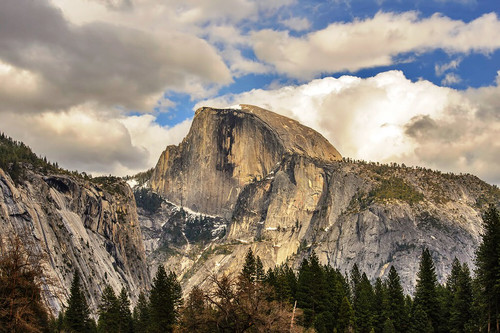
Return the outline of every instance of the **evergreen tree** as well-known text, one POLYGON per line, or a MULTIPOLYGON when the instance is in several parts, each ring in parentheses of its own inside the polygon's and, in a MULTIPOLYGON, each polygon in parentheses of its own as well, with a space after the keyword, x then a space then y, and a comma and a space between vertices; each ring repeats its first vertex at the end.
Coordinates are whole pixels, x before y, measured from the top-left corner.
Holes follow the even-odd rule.
POLYGON ((337 325, 337 333, 349 333, 354 332, 355 327, 354 319, 355 321, 354 311, 346 295, 342 301, 339 313, 337 325))
POLYGON ((492 205, 484 215, 483 220, 484 233, 482 236, 482 241, 478 249, 476 256, 476 276, 479 286, 480 305, 483 307, 481 312, 485 315, 485 319, 487 333, 496 328, 496 332, 500 332, 500 246, 500 216, 498 210, 492 205))
POLYGON ((148 333, 148 327, 151 321, 150 318, 150 310, 149 303, 144 293, 142 292, 138 296, 138 301, 134 309, 133 313, 134 331, 137 333, 148 333))
POLYGON ((409 333, 433 333, 434 330, 431 319, 430 319, 420 303, 414 303, 414 307, 411 318, 410 324, 410 328, 409 333))
POLYGON ((314 251, 308 260, 305 258, 299 271, 297 295, 297 306, 303 310, 304 316, 304 326, 309 327, 314 324, 316 330, 323 326, 327 330, 333 329, 333 316, 331 312, 331 306, 328 295, 328 287, 323 267, 319 264, 319 260, 314 251), (320 315, 322 317, 315 318, 320 315))
POLYGON ((351 290, 352 300, 351 300, 353 304, 357 302, 357 297, 358 299, 359 295, 360 288, 359 288, 361 280, 361 273, 358 268, 357 264, 354 264, 352 270, 351 268, 350 276, 351 290))
POLYGON ((103 291, 100 302, 98 312, 99 316, 98 323, 98 332, 107 333, 121 333, 120 327, 121 325, 120 310, 120 306, 119 301, 114 292, 113 288, 108 284, 103 291))
POLYGON ((134 332, 132 314, 130 308, 130 302, 127 291, 123 287, 118 298, 119 309, 120 323, 120 333, 130 333, 134 332))
POLYGON ((385 323, 388 317, 389 303, 387 297, 387 289, 385 285, 382 281, 381 278, 377 278, 375 283, 374 290, 374 304, 373 323, 374 331, 377 333, 381 333, 384 329, 385 323))
POLYGON ((75 271, 70 290, 70 296, 68 302, 68 307, 64 316, 64 327, 71 332, 91 332, 93 326, 90 317, 90 311, 88 307, 78 272, 75 271))
POLYGON ((335 323, 338 319, 339 314, 342 301, 344 297, 349 296, 346 292, 347 283, 344 278, 344 277, 339 271, 334 269, 330 267, 326 267, 325 270, 326 277, 328 288, 328 296, 331 309, 332 318, 332 322, 335 323))
POLYGON ((295 274, 291 268, 285 263, 272 269, 269 269, 266 275, 265 282, 272 287, 274 291, 274 295, 273 299, 277 301, 281 304, 286 302, 292 305, 295 300, 295 294, 297 287, 297 282, 295 274))
POLYGON ((385 333, 390 333, 403 332, 401 331, 397 331, 391 319, 389 318, 388 317, 384 323, 382 332, 385 333))
POLYGON ((363 273, 360 281, 358 287, 359 290, 354 307, 355 319, 355 323, 357 332, 364 333, 369 333, 372 328, 373 322, 372 323, 373 315, 373 305, 374 294, 373 289, 365 273, 363 273))
POLYGON ((151 327, 151 332, 172 332, 177 319, 179 306, 181 305, 182 299, 182 291, 179 283, 177 280, 175 273, 171 272, 168 275, 162 265, 159 265, 151 290, 150 303, 151 327))
POLYGON ((248 281, 252 282, 255 280, 256 276, 256 260, 252 250, 250 248, 247 253, 245 258, 245 262, 242 270, 240 274, 240 279, 248 280, 248 281))
POLYGON ((263 282, 264 278, 265 278, 265 274, 262 261, 261 260, 259 256, 256 257, 255 272, 255 278, 257 282, 263 282))
POLYGON ((450 317, 450 331, 454 333, 470 331, 472 318, 473 295, 472 286, 472 282, 468 266, 464 263, 461 268, 456 285, 451 304, 450 317))
POLYGON ((387 279, 387 317, 390 318, 394 327, 397 332, 403 332, 407 331, 408 327, 408 314, 406 311, 405 302, 405 298, 399 275, 394 267, 395 266, 391 266, 387 279))
POLYGON ((422 254, 417 275, 417 281, 415 295, 414 306, 423 310, 431 322, 434 329, 437 330, 439 324, 440 312, 439 302, 437 290, 437 278, 433 261, 429 250, 425 248, 422 253, 422 254))

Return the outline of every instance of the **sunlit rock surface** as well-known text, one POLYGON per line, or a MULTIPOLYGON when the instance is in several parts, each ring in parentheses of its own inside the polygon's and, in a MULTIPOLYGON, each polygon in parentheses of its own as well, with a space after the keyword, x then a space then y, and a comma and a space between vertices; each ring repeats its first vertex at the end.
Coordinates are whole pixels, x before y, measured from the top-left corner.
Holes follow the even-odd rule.
POLYGON ((234 109, 201 108, 196 113, 190 132, 179 146, 169 146, 161 156, 151 179, 151 188, 167 200, 155 214, 144 214, 140 211, 142 228, 156 237, 145 236, 149 249, 148 259, 152 266, 163 263, 180 274, 187 289, 194 285, 202 284, 210 273, 234 273, 240 269, 248 247, 260 256, 265 266, 270 267, 287 261, 297 269, 302 259, 314 251, 322 262, 347 272, 355 262, 372 279, 386 276, 392 264, 399 271, 405 290, 412 292, 419 259, 423 247, 431 249, 439 278, 443 280, 449 272, 454 256, 473 267, 474 253, 480 238, 482 212, 491 203, 499 203, 500 191, 471 175, 454 175, 418 168, 343 160, 335 148, 321 135, 297 122, 253 106, 244 105, 234 109), (191 239, 185 232, 195 216, 206 216, 206 228, 215 230, 201 238, 191 239), (180 216, 179 211, 190 212, 180 216))

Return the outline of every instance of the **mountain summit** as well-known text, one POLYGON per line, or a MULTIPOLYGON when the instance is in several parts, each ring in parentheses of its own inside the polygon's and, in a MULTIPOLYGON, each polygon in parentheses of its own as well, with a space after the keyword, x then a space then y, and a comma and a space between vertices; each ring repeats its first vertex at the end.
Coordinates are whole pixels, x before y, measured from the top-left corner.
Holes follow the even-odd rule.
POLYGON ((386 276, 391 265, 399 271, 406 291, 412 290, 420 256, 424 248, 431 250, 439 278, 448 276, 454 256, 474 267, 473 258, 481 230, 481 215, 490 203, 499 203, 500 191, 471 175, 453 175, 416 167, 393 164, 389 165, 344 159, 328 141, 315 131, 287 118, 254 106, 243 105, 229 109, 202 108, 197 111, 189 133, 180 145, 167 147, 152 174, 151 189, 167 200, 156 214, 139 212, 150 264, 165 263, 181 275, 188 286, 202 283, 209 272, 236 272, 249 248, 262 259, 264 266, 269 267, 288 261, 297 268, 303 259, 315 252, 322 263, 348 272, 355 263, 372 279, 386 276))
POLYGON ((229 218, 239 195, 245 186, 257 180, 262 180, 276 170, 286 157, 294 155, 309 159, 316 159, 326 162, 340 161, 342 158, 338 151, 319 133, 291 119, 255 106, 243 105, 236 108, 228 109, 201 108, 196 111, 191 130, 179 146, 168 146, 161 156, 151 179, 152 189, 172 202, 206 214, 218 214, 229 218))

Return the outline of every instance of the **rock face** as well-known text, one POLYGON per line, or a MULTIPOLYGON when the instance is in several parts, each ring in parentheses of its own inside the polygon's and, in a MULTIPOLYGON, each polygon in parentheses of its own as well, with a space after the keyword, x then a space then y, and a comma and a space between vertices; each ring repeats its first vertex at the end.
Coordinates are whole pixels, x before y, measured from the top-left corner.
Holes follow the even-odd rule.
MULTIPOLYGON (((179 146, 169 146, 161 156, 151 179, 151 188, 168 200, 158 212, 141 218, 149 227, 149 232, 156 235, 148 257, 150 262, 164 262, 181 275, 186 287, 201 284, 210 272, 235 272, 241 268, 245 252, 250 248, 260 257, 267 268, 287 260, 296 267, 314 250, 322 262, 348 272, 355 262, 372 279, 385 276, 391 264, 399 271, 406 290, 412 292, 421 251, 427 246, 433 254, 439 278, 443 280, 449 272, 454 256, 473 267, 474 252, 478 244, 481 230, 481 213, 489 203, 499 204, 500 191, 471 175, 458 176, 417 168, 342 160, 340 154, 318 133, 291 120, 256 107, 242 104, 241 109, 222 109, 201 108, 197 111, 190 132, 179 146), (171 236, 183 233, 188 226, 189 213, 184 221, 172 218, 172 204, 185 207, 202 214, 225 220, 227 232, 198 240, 171 236)), ((213 230, 220 230, 221 221, 213 230)))
POLYGON ((150 281, 133 193, 127 184, 117 179, 102 178, 92 182, 73 175, 61 174, 44 175, 27 168, 20 184, 15 184, 9 175, 0 168, 0 232, 3 237, 18 235, 26 244, 34 244, 34 251, 47 254, 44 272, 45 276, 51 278, 53 282, 45 296, 53 312, 57 313, 66 303, 74 271, 78 271, 88 292, 87 297, 91 308, 95 313, 104 284, 110 284, 118 293, 123 286, 131 293, 132 300, 136 299, 140 291, 149 287, 150 281))
POLYGON ((330 162, 340 160, 341 156, 329 142, 317 132, 290 119, 254 106, 242 105, 240 110, 203 108, 197 110, 190 132, 179 146, 169 146, 162 154, 151 178, 151 188, 173 203, 207 214, 215 214, 230 218, 237 200, 241 192, 248 184, 262 179, 278 168, 284 157, 290 155, 297 155, 330 162))

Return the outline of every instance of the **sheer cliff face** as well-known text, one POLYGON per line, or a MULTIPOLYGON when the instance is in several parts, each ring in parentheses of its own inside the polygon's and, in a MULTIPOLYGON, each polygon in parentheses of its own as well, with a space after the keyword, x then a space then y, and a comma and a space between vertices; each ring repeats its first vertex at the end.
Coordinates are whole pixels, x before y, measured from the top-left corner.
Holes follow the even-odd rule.
POLYGON ((16 184, 0 168, 0 232, 3 237, 17 235, 27 244, 33 244, 35 251, 46 254, 47 260, 44 264, 44 274, 54 282, 45 296, 52 310, 57 313, 66 303, 73 274, 77 270, 88 292, 87 298, 92 309, 96 311, 100 298, 101 291, 105 284, 109 284, 118 292, 123 287, 130 291, 133 300, 137 298, 139 292, 147 288, 150 283, 134 198, 131 190, 128 185, 116 179, 105 184, 91 183, 75 176, 63 175, 42 175, 26 169, 26 176, 20 184, 16 184))
POLYGON ((164 261, 179 272, 188 288, 203 282, 209 272, 234 272, 240 269, 246 251, 250 248, 261 257, 265 266, 270 267, 288 260, 297 267, 304 257, 315 251, 323 263, 331 265, 343 271, 350 270, 355 262, 372 278, 386 275, 391 264, 400 272, 406 291, 412 291, 422 249, 427 246, 433 253, 439 278, 446 278, 454 256, 472 266, 481 227, 481 212, 490 202, 499 203, 500 191, 471 175, 455 176, 423 169, 343 161, 337 151, 318 133, 291 120, 252 106, 242 106, 240 110, 219 110, 204 108, 198 110, 189 134, 179 146, 167 148, 160 159, 151 181, 153 189, 175 204, 203 213, 226 217, 227 231, 223 237, 214 229, 213 237, 204 239, 201 243, 184 232, 183 237, 172 237, 173 229, 177 235, 191 226, 187 219, 183 226, 164 209, 158 215, 148 216, 148 220, 161 220, 162 233, 157 231, 149 258, 151 262, 164 261), (160 248, 171 248, 160 256, 160 248))
POLYGON ((285 155, 299 155, 326 161, 333 161, 341 159, 340 155, 330 143, 318 133, 290 119, 254 106, 242 105, 240 110, 203 108, 197 110, 190 132, 179 146, 169 146, 161 156, 151 179, 151 188, 161 194, 169 201, 206 214, 230 217, 237 199, 243 188, 250 183, 262 179, 278 168, 285 155))

